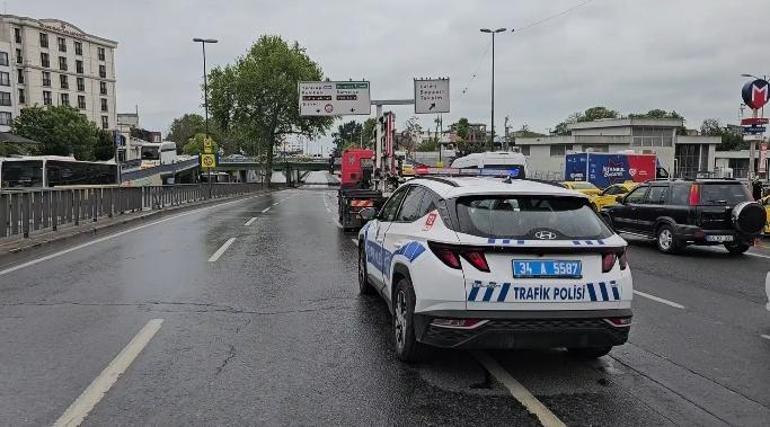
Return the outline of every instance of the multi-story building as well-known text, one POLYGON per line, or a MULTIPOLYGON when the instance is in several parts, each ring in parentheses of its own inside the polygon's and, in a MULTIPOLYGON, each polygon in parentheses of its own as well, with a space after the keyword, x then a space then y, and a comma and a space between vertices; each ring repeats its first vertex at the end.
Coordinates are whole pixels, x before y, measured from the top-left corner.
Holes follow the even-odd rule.
POLYGON ((116 125, 115 67, 114 56, 117 42, 101 37, 85 33, 74 25, 55 19, 36 19, 11 15, 0 15, 0 131, 7 131, 11 120, 18 115, 23 108, 36 105, 69 105, 80 110, 83 115, 103 129, 114 129, 116 125))

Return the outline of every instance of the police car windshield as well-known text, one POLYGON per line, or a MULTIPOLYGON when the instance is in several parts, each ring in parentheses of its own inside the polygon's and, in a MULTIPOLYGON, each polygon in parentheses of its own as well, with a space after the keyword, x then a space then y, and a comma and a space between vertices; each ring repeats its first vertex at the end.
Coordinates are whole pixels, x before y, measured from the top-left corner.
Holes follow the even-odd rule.
POLYGON ((582 199, 571 197, 517 196, 476 196, 459 198, 457 202, 457 213, 461 232, 483 237, 533 239, 536 232, 546 230, 556 232, 556 240, 587 239, 602 239, 610 237, 613 233, 582 199))

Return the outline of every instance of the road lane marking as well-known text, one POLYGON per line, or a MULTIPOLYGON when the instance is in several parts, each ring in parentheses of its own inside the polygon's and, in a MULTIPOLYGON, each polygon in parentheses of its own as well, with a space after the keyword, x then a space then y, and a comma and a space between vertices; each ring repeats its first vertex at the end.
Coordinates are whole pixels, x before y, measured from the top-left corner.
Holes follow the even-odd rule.
POLYGON ((81 249, 134 232, 159 224, 174 220, 189 215, 199 213, 205 210, 216 208, 244 201, 256 196, 251 197, 200 208, 149 223, 86 242, 82 244, 32 260, 19 264, 15 266, 0 270, 0 276, 28 267, 32 266, 37 264, 66 254, 81 249))
POLYGON ((232 244, 236 239, 235 237, 229 239, 216 251, 208 260, 208 262, 212 263, 217 261, 232 244))
POLYGON ((746 252, 745 254, 751 256, 763 258, 770 259, 770 255, 759 254, 750 252, 746 252))
POLYGON ((246 226, 250 226, 255 220, 256 222, 257 217, 252 217, 243 225, 246 226))
POLYGON ((265 213, 269 211, 271 207, 268 207, 264 209, 260 212, 262 213, 265 213))
POLYGON ((353 238, 351 238, 351 242, 352 240, 353 242, 357 247, 359 244, 359 243, 357 239, 353 238))
POLYGON ((640 291, 634 290, 634 294, 647 298, 654 301, 674 307, 680 309, 685 309, 685 306, 682 305, 675 302, 646 293, 640 291))
POLYGON ((88 414, 100 401, 146 346, 158 331, 163 323, 163 319, 152 319, 145 325, 109 364, 65 411, 53 425, 54 427, 73 426, 79 426, 88 414))
POLYGON ((276 202, 271 205, 275 206, 278 205, 280 202, 276 202))
POLYGON ((486 370, 508 389, 512 396, 522 404, 531 413, 537 417, 543 426, 547 427, 556 426, 567 426, 564 423, 534 396, 494 359, 486 353, 478 351, 473 353, 474 357, 483 365, 486 370))
POLYGON ((763 334, 759 336, 765 339, 770 340, 770 335, 763 334))

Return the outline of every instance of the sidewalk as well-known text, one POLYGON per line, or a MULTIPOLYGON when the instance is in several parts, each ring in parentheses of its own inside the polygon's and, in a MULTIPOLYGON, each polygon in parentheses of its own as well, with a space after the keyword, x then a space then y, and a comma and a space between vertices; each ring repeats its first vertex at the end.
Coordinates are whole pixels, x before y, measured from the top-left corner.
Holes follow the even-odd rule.
POLYGON ((33 249, 82 237, 87 238, 104 234, 108 234, 124 225, 133 225, 160 219, 171 214, 244 198, 253 197, 260 194, 283 190, 283 186, 271 189, 261 190, 253 193, 221 198, 205 201, 189 203, 152 210, 148 209, 140 212, 119 214, 111 218, 107 217, 100 218, 96 221, 90 220, 85 220, 78 225, 70 224, 59 227, 57 231, 49 229, 31 232, 29 238, 24 238, 19 235, 10 238, 0 239, 0 261, 5 257, 33 249))

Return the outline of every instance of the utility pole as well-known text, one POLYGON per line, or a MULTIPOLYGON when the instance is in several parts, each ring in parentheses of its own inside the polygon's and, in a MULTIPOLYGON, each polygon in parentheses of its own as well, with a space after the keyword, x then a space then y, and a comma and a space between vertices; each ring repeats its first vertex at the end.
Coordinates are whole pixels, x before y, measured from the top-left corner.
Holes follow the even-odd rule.
MULTIPOLYGON (((209 136, 208 97, 207 78, 206 55, 205 45, 208 43, 218 43, 218 40, 212 39, 194 38, 192 42, 201 43, 202 48, 203 64, 204 95, 205 128, 205 132, 207 139, 209 136)), ((208 176, 209 198, 212 198, 212 179, 211 168, 208 168, 208 176)))

